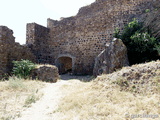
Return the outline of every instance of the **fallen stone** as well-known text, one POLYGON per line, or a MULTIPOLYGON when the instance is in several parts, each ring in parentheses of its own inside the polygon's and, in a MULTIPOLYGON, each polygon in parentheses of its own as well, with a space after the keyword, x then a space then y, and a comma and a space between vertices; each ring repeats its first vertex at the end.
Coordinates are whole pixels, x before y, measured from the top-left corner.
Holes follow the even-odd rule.
POLYGON ((108 74, 113 72, 118 69, 122 68, 124 66, 128 66, 129 64, 127 54, 127 49, 125 45, 123 44, 122 40, 115 38, 108 44, 106 44, 106 46, 105 50, 104 50, 96 57, 95 62, 93 73, 94 76, 97 76, 101 74, 108 74))
POLYGON ((53 83, 57 82, 60 77, 58 72, 58 68, 56 66, 50 65, 39 65, 34 69, 33 69, 31 73, 32 79, 36 79, 48 82, 53 82, 53 83))

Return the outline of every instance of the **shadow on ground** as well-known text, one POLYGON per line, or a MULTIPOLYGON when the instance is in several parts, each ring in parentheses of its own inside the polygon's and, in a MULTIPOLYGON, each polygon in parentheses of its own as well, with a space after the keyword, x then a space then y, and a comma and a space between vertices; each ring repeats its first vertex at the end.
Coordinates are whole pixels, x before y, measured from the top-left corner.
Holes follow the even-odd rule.
POLYGON ((79 80, 85 82, 89 82, 94 79, 94 77, 90 75, 81 76, 77 76, 68 74, 64 74, 60 76, 61 78, 61 80, 79 80))

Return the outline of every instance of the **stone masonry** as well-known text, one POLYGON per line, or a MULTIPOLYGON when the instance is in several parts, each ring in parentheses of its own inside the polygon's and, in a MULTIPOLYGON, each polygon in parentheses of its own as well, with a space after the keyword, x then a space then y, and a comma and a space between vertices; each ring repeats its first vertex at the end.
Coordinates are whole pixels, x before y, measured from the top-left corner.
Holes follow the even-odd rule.
POLYGON ((27 24, 27 44, 32 50, 36 57, 37 62, 41 63, 45 63, 54 64, 58 67, 62 74, 68 71, 72 71, 73 74, 92 74, 95 61, 95 59, 100 52, 105 48, 105 44, 110 42, 113 38, 113 33, 115 28, 117 27, 123 30, 124 25, 134 18, 136 18, 141 21, 143 21, 146 15, 146 9, 149 9, 151 11, 155 10, 157 6, 155 5, 159 4, 159 0, 97 0, 89 6, 81 7, 77 15, 68 18, 64 18, 59 21, 50 19, 47 20, 47 27, 44 27, 35 23, 31 23, 27 24))
POLYGON ((26 35, 27 42, 27 46, 32 49, 33 54, 36 56, 37 63, 49 63, 53 59, 49 58, 51 56, 47 56, 50 54, 50 49, 48 49, 49 44, 48 44, 50 39, 49 38, 49 29, 40 25, 36 24, 37 23, 33 23, 31 24, 27 24, 27 28, 30 28, 27 31, 27 37, 26 35))
POLYGON ((59 73, 58 72, 58 68, 56 66, 50 65, 37 65, 36 68, 31 71, 31 75, 32 79, 36 79, 48 82, 53 82, 54 83, 58 81, 58 79, 60 79, 59 73))
POLYGON ((35 59, 35 56, 31 53, 30 49, 26 46, 23 46, 18 43, 15 42, 15 39, 13 35, 13 31, 8 28, 9 27, 4 26, 0 26, 0 79, 4 77, 4 75, 10 73, 11 70, 13 66, 12 61, 15 60, 27 59, 33 61, 34 63, 35 59))

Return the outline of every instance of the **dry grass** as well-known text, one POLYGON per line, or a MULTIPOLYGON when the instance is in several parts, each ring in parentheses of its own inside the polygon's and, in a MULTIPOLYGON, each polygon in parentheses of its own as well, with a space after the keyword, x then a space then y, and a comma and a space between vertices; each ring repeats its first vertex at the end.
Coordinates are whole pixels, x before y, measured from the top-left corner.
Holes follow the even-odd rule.
POLYGON ((159 61, 153 62, 146 64, 137 65, 123 69, 110 75, 103 75, 98 77, 90 83, 84 83, 80 82, 79 84, 75 84, 71 86, 63 86, 62 89, 66 89, 66 97, 62 98, 61 103, 56 111, 53 111, 53 114, 56 114, 60 116, 57 120, 129 120, 134 118, 134 120, 150 120, 154 117, 154 120, 159 120, 160 118, 160 69, 156 69, 160 67, 160 63, 159 61), (148 118, 144 115, 150 115, 148 118), (125 74, 125 76, 122 75, 125 74))
POLYGON ((48 64, 36 64, 36 69, 38 69, 38 68, 46 66, 47 67, 56 68, 56 66, 48 64))
POLYGON ((39 81, 35 81, 25 80, 19 79, 15 77, 11 77, 10 76, 9 81, 1 81, 0 84, 0 120, 11 120, 18 116, 20 116, 20 112, 26 107, 28 107, 39 98, 42 94, 41 95, 39 91, 44 85, 45 84, 39 81))
MULTIPOLYGON (((146 64, 136 65, 129 67, 124 68, 121 70, 108 75, 102 75, 98 77, 94 80, 90 82, 83 82, 72 80, 69 81, 68 84, 62 84, 61 89, 63 91, 64 97, 60 99, 60 104, 58 104, 58 108, 51 113, 49 115, 58 120, 132 120, 130 119, 139 120, 152 120, 152 118, 155 120, 160 120, 160 61, 155 62, 151 62, 146 64)), ((11 78, 10 77, 10 81, 0 82, 0 120, 12 120, 16 116, 20 116, 20 113, 24 107, 24 106, 28 107, 32 103, 36 101, 40 97, 36 97, 39 95, 39 89, 45 84, 38 81, 25 81, 17 79, 11 78)))

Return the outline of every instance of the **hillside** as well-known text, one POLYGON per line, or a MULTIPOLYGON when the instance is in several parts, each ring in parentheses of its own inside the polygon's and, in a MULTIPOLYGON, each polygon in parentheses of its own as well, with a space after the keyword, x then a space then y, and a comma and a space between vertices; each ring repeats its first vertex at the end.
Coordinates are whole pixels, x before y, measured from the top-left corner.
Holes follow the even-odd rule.
MULTIPOLYGON (((160 116, 160 61, 155 62, 151 62, 145 64, 135 65, 131 67, 126 67, 119 71, 115 72, 111 74, 99 76, 94 80, 92 82, 88 83, 84 86, 79 86, 78 89, 74 88, 70 88, 70 86, 66 86, 66 89, 70 91, 61 101, 58 110, 53 112, 53 116, 56 112, 59 116, 64 116, 61 120, 68 120, 72 119, 81 120, 91 120, 89 119, 96 120, 129 120, 134 118, 138 120, 141 118, 144 120, 149 120, 155 117, 155 120, 159 120, 160 116)), ((61 117, 57 119, 61 119, 61 117)))

